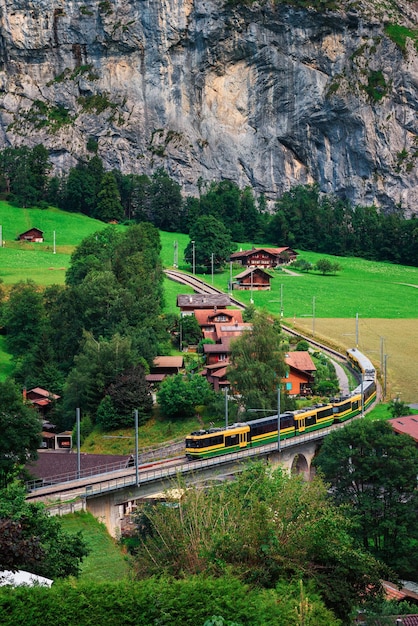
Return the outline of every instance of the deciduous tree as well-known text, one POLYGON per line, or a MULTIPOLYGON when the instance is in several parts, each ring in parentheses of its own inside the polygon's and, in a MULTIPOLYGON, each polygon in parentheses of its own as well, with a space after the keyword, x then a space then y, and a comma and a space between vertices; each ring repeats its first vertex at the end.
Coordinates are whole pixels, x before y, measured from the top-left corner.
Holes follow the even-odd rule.
POLYGON ((25 404, 20 391, 11 380, 0 383, 0 485, 4 486, 12 480, 20 465, 25 464, 28 460, 36 458, 41 439, 41 422, 35 409, 25 404))
POLYGON ((360 543, 375 556, 381 559, 404 577, 415 579, 418 573, 417 561, 414 552, 414 547, 418 539, 418 496, 416 486, 418 471, 418 452, 414 440, 409 436, 395 434, 390 425, 383 421, 356 420, 341 430, 337 430, 326 437, 316 461, 317 466, 332 485, 332 496, 337 503, 348 505, 347 513, 355 523, 353 532, 360 543))
POLYGON ((284 352, 281 341, 280 327, 273 325, 266 315, 256 314, 252 322, 252 330, 246 331, 239 337, 231 343, 231 364, 228 370, 228 377, 234 390, 240 397, 240 403, 247 409, 253 408, 270 410, 277 405, 277 390, 282 378, 286 373, 286 367, 284 359, 284 352))

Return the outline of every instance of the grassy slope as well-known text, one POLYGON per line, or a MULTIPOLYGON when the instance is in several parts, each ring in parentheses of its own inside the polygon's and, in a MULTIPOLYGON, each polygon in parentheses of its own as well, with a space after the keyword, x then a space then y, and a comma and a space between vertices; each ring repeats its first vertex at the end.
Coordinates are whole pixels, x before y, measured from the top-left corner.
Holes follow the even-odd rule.
POLYGON ((75 533, 81 530, 90 550, 90 553, 83 562, 80 577, 81 580, 86 580, 99 582, 112 581, 122 579, 128 576, 129 570, 128 562, 125 555, 122 550, 107 532, 105 525, 99 522, 94 516, 89 513, 83 512, 77 512, 73 514, 66 515, 61 518, 64 530, 68 532, 75 533))
POLYGON ((5 246, 0 249, 0 277, 6 285, 30 278, 40 285, 63 284, 65 277, 65 270, 68 268, 72 251, 83 239, 92 233, 107 227, 107 224, 80 214, 64 212, 56 208, 51 208, 47 210, 15 208, 0 200, 0 221, 5 246), (30 243, 17 241, 16 236, 32 227, 37 227, 44 231, 44 243, 30 243), (54 231, 55 233, 55 255, 54 252, 54 231))
MULTIPOLYGON (((335 276, 323 276, 313 272, 293 276, 281 271, 275 270, 270 292, 253 292, 253 299, 256 306, 275 312, 280 311, 280 295, 282 290, 284 315, 287 319, 313 316, 313 298, 315 298, 315 317, 320 318, 355 318, 357 313, 364 318, 379 318, 394 319, 418 317, 418 268, 364 260, 351 257, 332 257, 327 255, 309 252, 300 252, 300 256, 315 264, 319 258, 328 258, 338 262, 343 269, 335 276)), ((163 263, 167 268, 173 265, 173 243, 178 240, 179 269, 190 271, 190 267, 183 262, 183 252, 188 240, 188 236, 169 233, 161 233, 163 263)), ((214 275, 214 285, 219 288, 225 290, 229 279, 229 267, 225 272, 214 275)), ((234 295, 247 304, 250 299, 250 292, 236 292, 234 295)), ((239 268, 233 268, 233 277, 239 272, 239 268)), ((252 246, 249 244, 239 244, 244 249, 252 246)), ((206 280, 211 283, 211 275, 205 275, 206 280)))

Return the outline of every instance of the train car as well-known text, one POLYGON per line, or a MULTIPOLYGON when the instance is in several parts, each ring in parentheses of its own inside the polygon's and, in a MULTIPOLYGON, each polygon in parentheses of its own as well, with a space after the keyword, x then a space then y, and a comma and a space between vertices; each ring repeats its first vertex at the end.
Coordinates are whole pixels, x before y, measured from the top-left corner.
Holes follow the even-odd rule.
POLYGON ((347 350, 347 356, 352 365, 362 374, 364 381, 376 381, 376 371, 371 361, 356 348, 352 348, 347 350))
POLYGON ((292 412, 294 417, 295 425, 295 430, 297 434, 312 431, 332 425, 334 418, 332 404, 316 404, 316 405, 295 411, 292 412))
MULTIPOLYGON (((350 361, 362 375, 362 383, 348 395, 334 400, 326 404, 319 404, 294 411, 289 411, 280 414, 280 440, 326 427, 350 419, 369 407, 376 400, 376 372, 371 362, 356 349, 347 350, 347 355, 350 361)), ((186 455, 189 460, 217 456, 225 453, 236 452, 248 447, 260 446, 278 441, 278 421, 277 414, 271 416, 242 423, 233 424, 227 428, 214 428, 192 432, 186 439, 186 455)))
POLYGON ((348 420, 360 413, 361 409, 361 392, 355 393, 354 392, 349 395, 337 399, 333 399, 332 403, 333 405, 334 421, 338 423, 348 420))

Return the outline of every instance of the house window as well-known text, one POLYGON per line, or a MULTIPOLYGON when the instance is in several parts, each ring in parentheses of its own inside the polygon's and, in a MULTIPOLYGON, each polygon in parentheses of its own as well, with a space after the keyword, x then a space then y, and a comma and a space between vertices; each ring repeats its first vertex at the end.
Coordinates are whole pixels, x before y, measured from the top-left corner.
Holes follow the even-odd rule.
POLYGON ((292 384, 293 383, 289 382, 287 383, 286 384, 286 390, 289 391, 292 389, 292 384))
POLYGON ((221 361, 225 361, 227 357, 226 358, 226 354, 219 354, 219 356, 218 360, 221 361))

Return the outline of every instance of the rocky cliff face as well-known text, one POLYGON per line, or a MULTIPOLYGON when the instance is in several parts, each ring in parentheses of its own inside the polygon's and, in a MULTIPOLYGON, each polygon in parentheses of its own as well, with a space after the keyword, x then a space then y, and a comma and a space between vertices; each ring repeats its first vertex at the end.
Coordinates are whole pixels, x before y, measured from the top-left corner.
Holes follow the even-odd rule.
POLYGON ((322 190, 347 196, 356 203, 376 203, 386 211, 400 204, 408 213, 418 211, 418 56, 416 46, 418 4, 372 7, 357 1, 343 10, 322 12, 282 5, 256 4, 234 8, 216 0, 0 0, 0 146, 43 143, 49 149, 56 168, 68 168, 95 146, 108 168, 116 167, 124 172, 149 173, 162 166, 190 193, 196 193, 200 180, 234 179, 240 186, 250 185, 271 200, 296 183, 318 181, 322 190), (392 24, 402 24, 400 46, 393 42, 392 24))

